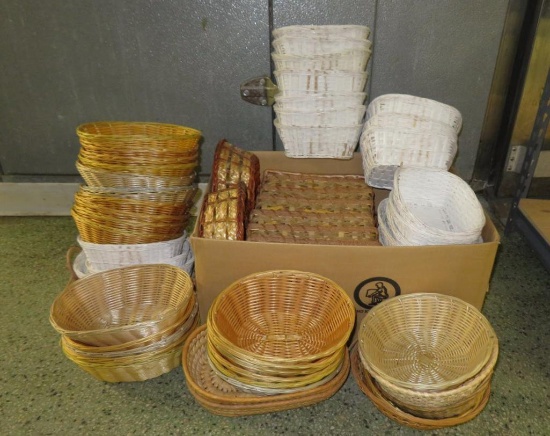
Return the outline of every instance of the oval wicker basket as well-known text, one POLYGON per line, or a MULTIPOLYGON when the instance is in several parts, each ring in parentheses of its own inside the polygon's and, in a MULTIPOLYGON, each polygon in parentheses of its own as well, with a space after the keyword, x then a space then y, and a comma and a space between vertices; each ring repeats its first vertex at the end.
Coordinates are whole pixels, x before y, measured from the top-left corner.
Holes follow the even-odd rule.
POLYGON ((333 37, 348 38, 367 39, 370 34, 370 28, 366 26, 356 25, 292 25, 290 26, 285 26, 274 29, 272 32, 273 37, 276 38, 284 36, 292 36, 304 38, 324 38, 333 37))
POLYGON ((157 333, 180 319, 186 308, 193 292, 193 283, 188 274, 179 268, 167 264, 132 266, 93 274, 68 284, 66 288, 55 298, 50 310, 50 322, 57 331, 76 341, 96 346, 115 345, 141 338, 157 333))
POLYGON ((373 376, 378 379, 383 379, 399 387, 424 392, 455 388, 476 375, 488 362, 493 352, 497 339, 493 329, 485 317, 473 306, 455 297, 432 293, 415 293, 389 299, 379 304, 369 311, 361 323, 358 333, 358 344, 361 356, 373 376))
POLYGON ((218 339, 216 346, 223 347, 224 356, 228 352, 237 357, 267 365, 277 365, 290 368, 294 365, 310 363, 333 354, 345 345, 355 324, 355 309, 349 297, 343 289, 331 280, 316 274, 289 270, 275 270, 250 275, 236 281, 219 294, 209 310, 207 322, 209 333, 218 339))

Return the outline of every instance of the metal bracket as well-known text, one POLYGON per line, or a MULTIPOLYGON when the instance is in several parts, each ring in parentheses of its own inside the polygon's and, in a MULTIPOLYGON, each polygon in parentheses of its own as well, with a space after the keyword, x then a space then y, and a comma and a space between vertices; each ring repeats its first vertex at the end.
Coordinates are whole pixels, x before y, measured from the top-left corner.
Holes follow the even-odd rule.
POLYGON ((506 166, 506 171, 511 172, 520 173, 523 166, 523 164, 527 151, 527 147, 522 145, 514 145, 511 149, 506 166))
POLYGON ((270 78, 266 76, 256 77, 248 80, 240 85, 240 94, 242 99, 249 103, 262 106, 269 106, 273 105, 275 101, 274 98, 278 90, 277 86, 272 82, 270 78))

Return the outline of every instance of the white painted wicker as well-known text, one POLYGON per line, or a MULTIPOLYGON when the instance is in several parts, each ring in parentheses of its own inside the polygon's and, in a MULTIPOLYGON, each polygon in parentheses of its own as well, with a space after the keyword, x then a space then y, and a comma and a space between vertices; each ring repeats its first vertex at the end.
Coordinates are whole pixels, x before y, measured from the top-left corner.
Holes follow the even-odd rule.
POLYGON ((281 125, 301 126, 306 127, 337 126, 344 126, 357 125, 362 123, 366 107, 362 105, 349 108, 325 110, 297 111, 299 110, 291 111, 281 109, 275 103, 274 110, 281 125))
POLYGON ((354 25, 294 25, 292 26, 285 26, 274 29, 272 33, 274 38, 289 36, 306 38, 317 37, 325 38, 330 37, 337 37, 359 39, 367 39, 370 34, 370 28, 366 26, 354 25))
POLYGON ((283 36, 274 39, 272 43, 275 53, 279 54, 306 55, 332 54, 356 50, 371 50, 372 44, 368 39, 357 39, 337 37, 311 38, 307 38, 291 36, 283 36))
POLYGON ((364 104, 366 97, 366 93, 362 92, 348 93, 321 93, 310 91, 312 92, 297 92, 291 96, 276 95, 275 98, 276 105, 278 109, 287 111, 323 111, 337 109, 353 108, 364 104))
POLYGON ((368 76, 368 72, 346 72, 334 70, 302 71, 297 70, 275 70, 273 73, 282 96, 293 95, 295 91, 307 91, 339 93, 346 92, 362 92, 364 91, 368 76))
POLYGON ((272 57, 276 70, 297 70, 301 71, 318 70, 338 70, 354 72, 364 72, 372 53, 370 50, 364 49, 362 50, 355 50, 346 52, 323 55, 318 55, 302 56, 272 53, 272 57))

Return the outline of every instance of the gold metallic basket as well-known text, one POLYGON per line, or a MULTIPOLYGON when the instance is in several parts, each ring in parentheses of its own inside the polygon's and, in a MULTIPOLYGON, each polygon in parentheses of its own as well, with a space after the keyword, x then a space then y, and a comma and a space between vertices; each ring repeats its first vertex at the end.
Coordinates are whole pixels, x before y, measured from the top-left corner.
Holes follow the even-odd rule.
POLYGON ((185 312, 193 292, 193 283, 188 274, 181 269, 170 265, 160 264, 156 265, 137 265, 107 271, 90 275, 70 283, 55 299, 50 309, 50 322, 58 332, 78 342, 97 346, 116 345, 153 335, 174 324, 185 312))
POLYGON ((389 299, 372 308, 364 318, 359 328, 358 335, 359 349, 364 363, 371 374, 377 379, 384 379, 396 386, 422 392, 439 391, 456 387, 478 374, 488 362, 496 346, 497 338, 494 331, 488 321, 476 308, 460 299, 445 295, 425 293, 415 293, 389 299))

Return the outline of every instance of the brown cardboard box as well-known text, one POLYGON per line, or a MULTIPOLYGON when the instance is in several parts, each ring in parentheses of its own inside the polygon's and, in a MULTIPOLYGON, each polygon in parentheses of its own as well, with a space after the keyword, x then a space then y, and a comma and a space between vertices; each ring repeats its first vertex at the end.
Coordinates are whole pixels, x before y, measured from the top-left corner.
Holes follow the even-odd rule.
MULTIPOLYGON (((190 239, 195 256, 195 272, 201 319, 205 322, 210 305, 216 296, 232 282, 252 273, 276 269, 288 269, 313 272, 332 279, 346 290, 355 303, 358 324, 370 307, 384 298, 416 292, 435 292, 459 297, 481 310, 487 292, 500 237, 489 217, 483 231, 484 243, 471 245, 426 246, 418 247, 344 246, 260 243, 256 242, 217 240, 198 238, 196 228, 190 239)), ((297 172, 331 174, 362 174, 361 156, 357 153, 351 160, 311 159, 287 159, 282 152, 257 152, 262 170, 271 169, 297 172)), ((388 191, 376 190, 377 202, 388 195, 388 191)))

